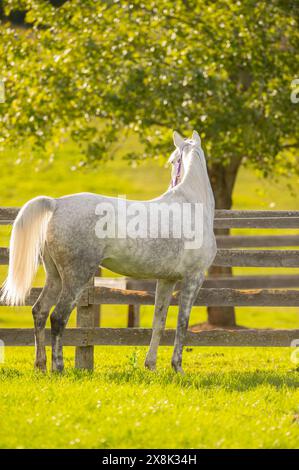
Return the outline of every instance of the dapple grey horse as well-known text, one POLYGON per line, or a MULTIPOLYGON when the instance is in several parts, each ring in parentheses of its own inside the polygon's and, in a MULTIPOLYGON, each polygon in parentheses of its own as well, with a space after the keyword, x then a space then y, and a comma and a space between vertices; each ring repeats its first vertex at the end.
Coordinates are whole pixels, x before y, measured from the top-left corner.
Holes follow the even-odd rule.
MULTIPOLYGON (((34 321, 36 350, 35 367, 46 371, 45 326, 51 307, 56 305, 51 315, 52 371, 63 371, 63 354, 62 335, 68 319, 80 296, 100 265, 120 274, 137 278, 151 278, 157 280, 152 336, 145 362, 146 368, 155 369, 158 349, 174 287, 177 281, 181 281, 178 318, 172 362, 175 371, 182 372, 182 352, 191 309, 204 279, 205 272, 213 262, 216 252, 216 243, 213 229, 214 211, 214 198, 207 171, 206 163, 199 135, 194 131, 191 139, 184 139, 174 131, 175 150, 169 159, 172 164, 172 185, 162 196, 149 201, 139 202, 143 207, 139 221, 143 228, 147 226, 146 233, 130 236, 127 232, 117 236, 115 230, 110 233, 99 235, 99 216, 105 214, 105 224, 119 228, 123 212, 130 211, 137 201, 121 200, 90 193, 75 194, 55 199, 43 196, 32 199, 23 206, 14 223, 11 236, 9 269, 2 296, 8 305, 17 305, 23 302, 30 289, 41 255, 46 273, 45 285, 32 310, 34 321), (200 242, 190 247, 190 238, 184 235, 186 219, 177 220, 174 216, 167 221, 174 222, 166 237, 160 233, 151 235, 153 227, 147 227, 148 216, 155 207, 175 206, 180 209, 188 205, 201 208, 201 227, 191 225, 201 231, 200 242), (101 210, 110 206, 113 211, 101 210)), ((190 210, 189 219, 195 213, 190 210)))

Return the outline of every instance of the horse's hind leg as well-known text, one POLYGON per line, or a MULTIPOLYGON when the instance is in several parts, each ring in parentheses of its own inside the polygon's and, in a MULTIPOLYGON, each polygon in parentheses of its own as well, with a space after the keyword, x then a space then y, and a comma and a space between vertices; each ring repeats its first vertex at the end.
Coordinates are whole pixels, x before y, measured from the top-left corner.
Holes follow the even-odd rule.
POLYGON ((154 315, 152 336, 149 350, 146 357, 145 363, 145 367, 154 370, 156 366, 157 356, 157 352, 163 330, 165 327, 167 313, 173 290, 175 285, 175 281, 163 280, 158 280, 157 283, 155 301, 155 310, 154 315))
POLYGON ((98 268, 98 264, 90 266, 82 260, 80 259, 67 266, 59 267, 60 272, 62 279, 62 289, 57 303, 50 317, 51 321, 52 360, 52 371, 62 372, 64 367, 63 358, 63 352, 62 335, 70 315, 85 287, 98 268))
POLYGON ((55 264, 50 256, 46 247, 45 248, 43 258, 44 267, 46 271, 46 283, 38 299, 32 309, 32 313, 34 321, 35 333, 35 367, 43 371, 46 371, 46 360, 45 337, 45 325, 51 308, 57 301, 61 288, 61 280, 55 264))
POLYGON ((50 317, 51 321, 51 331, 52 353, 52 371, 62 372, 64 367, 63 358, 63 354, 62 335, 70 315, 76 304, 78 296, 70 289, 65 285, 63 285, 59 300, 55 307, 55 308, 50 317))

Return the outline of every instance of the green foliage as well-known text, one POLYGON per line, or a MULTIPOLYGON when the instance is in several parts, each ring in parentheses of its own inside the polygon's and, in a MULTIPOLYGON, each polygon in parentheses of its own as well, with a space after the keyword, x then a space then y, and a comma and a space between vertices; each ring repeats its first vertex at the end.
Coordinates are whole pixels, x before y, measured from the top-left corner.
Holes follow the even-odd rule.
MULTIPOLYGON (((130 132, 136 132, 144 146, 137 155, 150 156, 168 153, 170 130, 176 128, 186 134, 196 127, 203 136, 207 157, 224 165, 233 159, 247 161, 264 170, 265 175, 278 167, 283 174, 298 168, 294 150, 298 144, 298 106, 290 102, 291 82, 296 77, 298 52, 298 2, 275 0, 265 2, 223 0, 219 2, 182 0, 173 3, 168 0, 134 1, 69 1, 57 10, 46 1, 28 0, 8 0, 3 3, 7 12, 21 6, 27 10, 26 21, 34 26, 30 30, 14 31, 9 24, 2 24, 0 31, 1 73, 6 80, 7 100, 1 107, 1 145, 24 145, 25 140, 31 149, 43 149, 50 153, 68 133, 80 144, 91 162, 112 154, 111 144, 130 132)), ((136 157, 135 148, 127 152, 130 158, 136 157)))

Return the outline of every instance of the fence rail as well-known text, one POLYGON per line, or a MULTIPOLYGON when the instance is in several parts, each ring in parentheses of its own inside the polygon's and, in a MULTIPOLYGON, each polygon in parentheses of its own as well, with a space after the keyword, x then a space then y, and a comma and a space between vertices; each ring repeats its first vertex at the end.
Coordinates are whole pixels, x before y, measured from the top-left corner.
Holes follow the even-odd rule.
MULTIPOLYGON (((287 307, 299 306, 299 290, 283 289, 242 289, 220 288, 202 288, 197 298, 194 303, 194 306, 275 306, 287 307)), ((81 297, 79 305, 85 307, 92 305, 110 304, 117 305, 154 305, 155 301, 155 296, 154 292, 144 291, 138 291, 106 287, 94 287, 85 291, 81 297)), ((24 305, 33 306, 42 290, 41 288, 33 288, 24 305)), ((178 305, 179 290, 172 295, 171 305, 178 305)), ((5 306, 5 302, 1 302, 0 306, 5 306)))
MULTIPOLYGON (((133 328, 99 328, 99 305, 104 304, 129 305, 129 326, 139 326, 139 306, 144 305, 153 305, 156 280, 138 280, 126 278, 113 278, 95 277, 93 281, 83 293, 77 306, 77 328, 67 328, 64 335, 64 345, 76 346, 76 367, 93 369, 94 345, 148 345, 150 340, 151 329, 133 328)), ((215 306, 264 306, 299 307, 299 273, 297 274, 279 274, 207 278, 194 305, 215 306)), ((214 262, 214 266, 290 268, 299 268, 299 232, 290 234, 264 235, 239 235, 217 236, 218 251, 214 262)), ((245 329, 228 331, 220 330, 195 332, 188 332, 186 342, 190 346, 290 346, 292 340, 299 338, 299 330, 265 330, 245 329)), ((215 210, 215 228, 226 229, 234 228, 243 229, 299 229, 299 211, 241 211, 215 210)), ((34 346, 34 329, 10 328, 1 328, 0 337, 8 346, 34 346)), ((19 208, 0 208, 0 225, 11 225, 19 212, 19 208)), ((41 292, 41 288, 33 288, 24 305, 33 305, 41 292)), ((165 330, 160 344, 169 345, 173 344, 174 330, 165 330)), ((4 247, 0 251, 0 265, 9 264, 9 249, 4 247)), ((175 306, 178 302, 180 283, 172 298, 171 304, 175 306)), ((46 342, 50 345, 50 332, 46 330, 46 342)))
MULTIPOLYGON (((224 330, 203 331, 196 333, 188 331, 185 344, 187 346, 243 346, 289 347, 292 341, 299 338, 299 329, 290 330, 284 329, 269 330, 264 329, 224 330)), ((106 345, 127 346, 148 345, 150 341, 152 329, 148 328, 82 328, 67 328, 64 333, 63 341, 65 346, 87 347, 91 347, 95 345, 106 345)), ((34 346, 34 329, 4 328, 0 330, 0 336, 4 341, 7 346, 34 346)), ((161 340, 161 345, 173 345, 175 332, 174 330, 164 330, 161 340)), ((51 345, 50 330, 46 328, 46 345, 51 345)))
MULTIPOLYGON (((299 267, 299 250, 248 250, 226 249, 219 249, 213 264, 215 266, 252 267, 299 267)), ((9 250, 6 248, 0 248, 0 264, 7 265, 9 260, 9 250)))
MULTIPOLYGON (((236 218, 281 218, 299 217, 299 211, 275 210, 237 210, 215 209, 215 218, 225 218, 229 219, 236 218)), ((19 207, 0 207, 0 221, 10 221, 7 223, 12 223, 16 217, 20 209, 19 207)))
MULTIPOLYGON (((249 289, 253 289, 268 288, 272 289, 277 288, 297 288, 299 285, 299 274, 283 275, 246 275, 226 277, 209 277, 204 280, 202 287, 205 288, 226 288, 249 289)), ((95 277, 95 287, 109 287, 121 289, 138 290, 144 290, 152 292, 155 292, 156 284, 156 280, 144 280, 125 278, 95 277)), ((180 282, 177 282, 176 288, 180 289, 180 282)))

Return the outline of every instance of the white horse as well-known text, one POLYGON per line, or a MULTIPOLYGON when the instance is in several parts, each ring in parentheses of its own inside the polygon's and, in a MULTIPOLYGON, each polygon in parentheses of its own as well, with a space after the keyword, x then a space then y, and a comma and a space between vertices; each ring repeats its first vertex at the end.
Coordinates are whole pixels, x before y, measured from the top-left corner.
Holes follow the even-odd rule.
MULTIPOLYGON (((152 337, 144 366, 155 369, 160 338, 165 325, 167 312, 175 284, 180 279, 182 287, 180 294, 178 320, 172 362, 175 371, 182 372, 182 352, 191 309, 204 279, 204 273, 213 262, 216 252, 216 243, 213 229, 214 211, 214 198, 209 179, 204 155, 198 133, 194 131, 191 139, 185 140, 174 131, 174 143, 176 148, 169 159, 173 166, 171 187, 160 197, 149 201, 139 202, 143 208, 140 221, 144 230, 132 236, 127 225, 125 233, 119 234, 120 220, 126 214, 134 212, 137 201, 120 200, 90 193, 75 194, 55 199, 43 196, 32 199, 23 206, 14 222, 10 244, 10 258, 8 275, 4 285, 2 298, 7 304, 16 305, 23 303, 30 289, 41 255, 46 273, 46 283, 32 310, 34 320, 36 350, 35 367, 46 371, 45 326, 51 307, 56 305, 51 315, 52 371, 63 371, 62 335, 70 315, 84 289, 100 265, 121 274, 138 278, 153 278, 157 280, 152 337), (178 220, 173 213, 168 222, 173 222, 167 235, 152 233, 157 227, 147 227, 148 217, 155 209, 169 206, 182 209, 190 204, 189 220, 197 207, 201 207, 201 228, 193 222, 194 234, 198 243, 190 244, 190 237, 184 234, 186 219, 178 220), (99 228, 103 229, 114 225, 113 234, 99 235, 99 228), (105 224, 98 216, 105 214, 105 224)), ((161 211, 162 219, 166 212, 161 211)))

